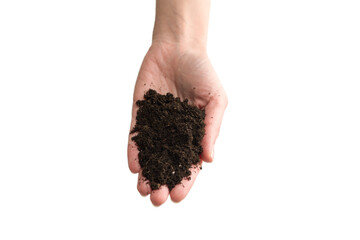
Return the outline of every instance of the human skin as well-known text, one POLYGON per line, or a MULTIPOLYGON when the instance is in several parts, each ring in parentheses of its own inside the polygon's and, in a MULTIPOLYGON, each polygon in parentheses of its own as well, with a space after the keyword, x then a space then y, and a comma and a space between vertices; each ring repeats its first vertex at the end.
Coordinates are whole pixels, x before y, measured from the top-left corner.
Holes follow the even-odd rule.
MULTIPOLYGON (((203 152, 200 156, 201 161, 210 162, 214 161, 214 145, 219 133, 224 112, 228 102, 226 94, 207 55, 206 47, 210 0, 156 0, 156 16, 152 44, 145 57, 141 66, 134 89, 131 126, 130 130, 135 126, 138 107, 136 101, 142 99, 145 93, 151 88, 162 94, 169 92, 173 93, 175 97, 179 97, 183 100, 187 98, 191 104, 205 110, 205 135, 202 142, 203 152)), ((138 190, 142 196, 150 195, 150 199, 155 206, 159 206, 165 202, 169 195, 174 202, 179 202, 185 198, 199 173, 200 165, 192 168, 191 180, 184 180, 170 191, 166 186, 162 186, 157 190, 153 191, 142 175, 138 159, 138 151, 135 142, 130 139, 135 135, 130 133, 128 143, 128 162, 131 172, 138 173, 138 190)))

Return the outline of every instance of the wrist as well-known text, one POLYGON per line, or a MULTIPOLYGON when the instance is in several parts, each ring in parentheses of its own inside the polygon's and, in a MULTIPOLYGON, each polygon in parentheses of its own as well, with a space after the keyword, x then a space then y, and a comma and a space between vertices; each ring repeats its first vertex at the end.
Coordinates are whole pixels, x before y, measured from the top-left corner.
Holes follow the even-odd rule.
POLYGON ((162 43, 173 46, 181 50, 184 49, 190 49, 196 51, 206 51, 207 39, 208 24, 210 1, 208 0, 157 0, 156 5, 156 16, 153 35, 153 44, 162 43))
POLYGON ((191 34, 188 35, 184 33, 182 34, 175 34, 171 31, 162 30, 158 32, 154 31, 152 42, 153 45, 160 44, 170 46, 173 48, 175 48, 180 51, 189 50, 197 51, 206 52, 207 44, 207 39, 204 37, 191 35, 191 34))

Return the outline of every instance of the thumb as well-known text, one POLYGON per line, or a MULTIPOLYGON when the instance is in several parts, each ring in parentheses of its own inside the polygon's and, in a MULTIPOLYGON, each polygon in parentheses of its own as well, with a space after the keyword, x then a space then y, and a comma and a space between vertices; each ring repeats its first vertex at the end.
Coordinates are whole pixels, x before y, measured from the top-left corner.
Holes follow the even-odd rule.
POLYGON ((203 151, 200 157, 206 162, 212 162, 214 158, 214 148, 215 142, 219 134, 220 130, 221 123, 223 118, 224 112, 227 106, 228 102, 225 92, 222 97, 220 94, 218 97, 212 99, 205 108, 205 125, 206 123, 205 130, 205 134, 202 143, 203 151))

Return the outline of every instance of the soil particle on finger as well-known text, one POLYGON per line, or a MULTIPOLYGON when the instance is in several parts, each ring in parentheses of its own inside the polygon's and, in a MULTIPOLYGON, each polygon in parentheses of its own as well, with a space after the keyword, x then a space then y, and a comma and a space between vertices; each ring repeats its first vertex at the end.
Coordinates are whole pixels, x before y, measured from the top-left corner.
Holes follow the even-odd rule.
POLYGON ((159 189, 161 185, 167 185, 170 191, 172 189, 184 179, 191 180, 191 174, 190 167, 201 164, 199 156, 202 152, 201 142, 205 132, 204 127, 205 111, 189 104, 187 98, 183 101, 169 93, 165 95, 158 94, 155 90, 150 89, 144 96, 144 100, 138 100, 136 103, 139 108, 137 114, 135 127, 129 133, 138 133, 131 138, 137 145, 139 152, 138 156, 143 176, 148 182, 153 190, 159 189))

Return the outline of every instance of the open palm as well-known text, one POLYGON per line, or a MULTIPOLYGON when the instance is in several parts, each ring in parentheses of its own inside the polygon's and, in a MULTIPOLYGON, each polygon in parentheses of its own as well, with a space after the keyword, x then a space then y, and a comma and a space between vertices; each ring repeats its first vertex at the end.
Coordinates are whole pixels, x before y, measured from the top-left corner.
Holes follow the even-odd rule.
MULTIPOLYGON (((213 157, 214 145, 219 132, 223 114, 227 105, 227 98, 224 90, 206 54, 201 52, 191 51, 183 51, 180 47, 162 43, 154 43, 149 50, 145 57, 139 72, 134 91, 131 126, 131 130, 135 125, 136 121, 136 115, 138 108, 136 104, 137 100, 143 99, 144 94, 151 88, 162 94, 169 92, 183 100, 188 99, 189 103, 205 110, 206 115, 205 120, 205 135, 202 142, 203 152, 200 157, 202 161, 213 162, 213 157)), ((138 184, 138 189, 141 195, 145 196, 151 194, 150 198, 153 204, 158 206, 165 202, 170 194, 172 200, 178 202, 184 199, 191 187, 199 172, 199 165, 191 169, 192 172, 190 180, 184 179, 181 184, 177 185, 169 192, 168 186, 161 186, 159 190, 152 191, 149 184, 148 185, 142 175, 138 159, 138 150, 135 143, 131 139, 132 135, 130 133, 128 143, 128 161, 130 170, 134 173, 139 173, 138 184)))

